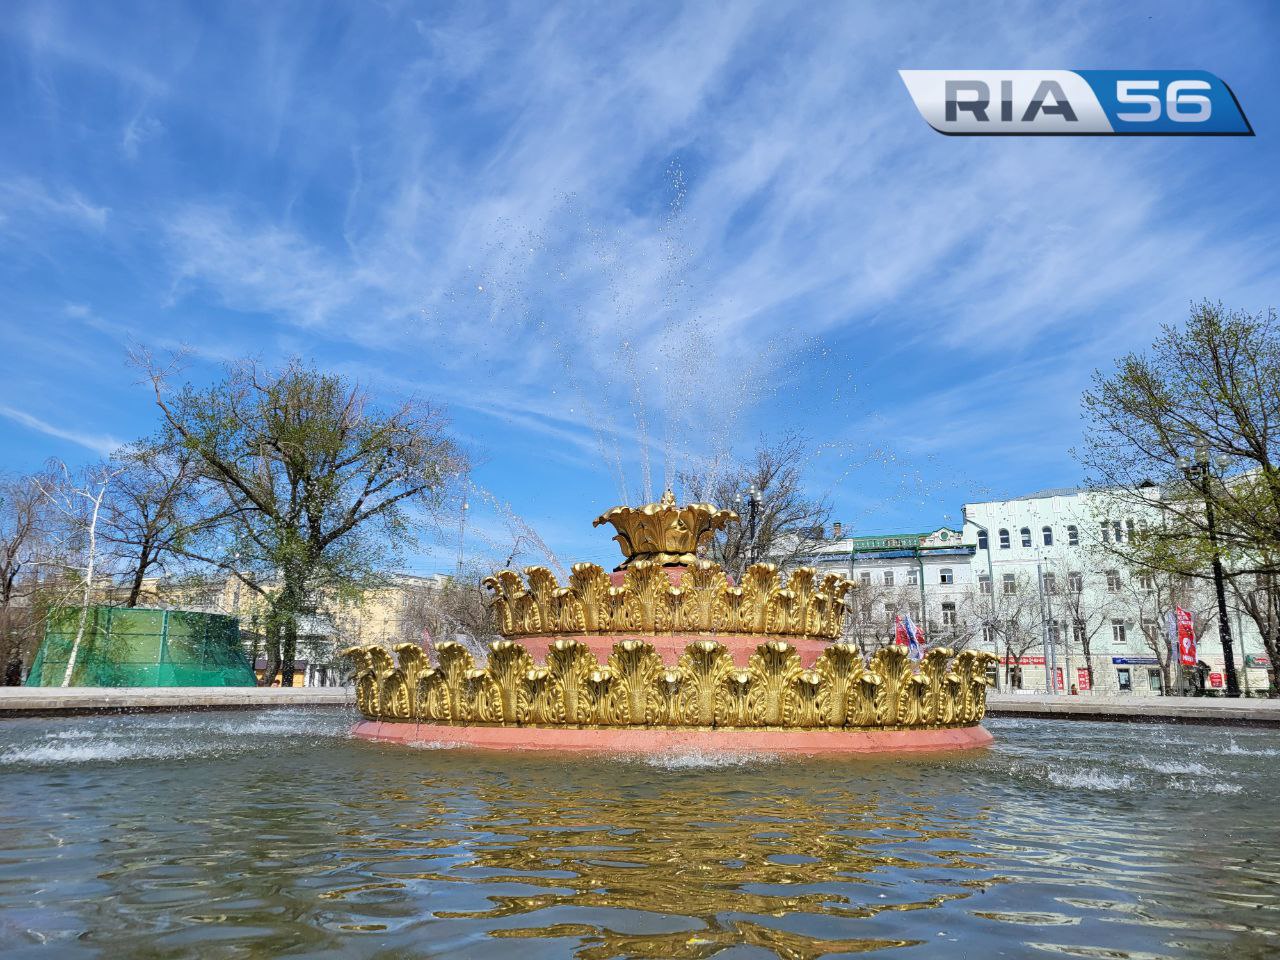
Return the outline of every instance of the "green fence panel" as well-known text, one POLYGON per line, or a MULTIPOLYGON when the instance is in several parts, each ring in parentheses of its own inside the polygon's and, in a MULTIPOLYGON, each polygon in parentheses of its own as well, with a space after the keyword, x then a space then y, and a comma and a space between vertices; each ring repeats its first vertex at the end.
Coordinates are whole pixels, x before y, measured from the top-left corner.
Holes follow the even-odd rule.
MULTIPOLYGON (((74 686, 253 686, 255 677, 242 647, 237 618, 197 612, 125 608, 95 607, 89 609, 72 679, 74 686)), ((30 686, 60 686, 80 622, 80 608, 65 608, 53 611, 47 621, 46 634, 26 682, 30 686)))

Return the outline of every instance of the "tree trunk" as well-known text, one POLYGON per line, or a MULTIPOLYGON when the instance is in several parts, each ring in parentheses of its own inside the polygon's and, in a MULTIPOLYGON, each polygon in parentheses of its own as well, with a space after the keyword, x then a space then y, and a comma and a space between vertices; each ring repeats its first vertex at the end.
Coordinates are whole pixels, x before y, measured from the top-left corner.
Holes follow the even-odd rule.
POLYGON ((283 626, 283 632, 281 656, 281 687, 293 687, 298 632, 296 615, 290 615, 283 626))
POLYGON ((1081 646, 1085 662, 1090 691, 1093 691, 1096 687, 1091 652, 1091 639, 1084 637, 1081 641, 1081 646))
POLYGON ((268 687, 272 685, 280 668, 280 627, 274 616, 268 619, 265 629, 265 668, 259 685, 268 687))
POLYGON ((145 576, 145 572, 147 564, 140 561, 134 571, 126 604, 126 606, 132 608, 137 607, 145 576))

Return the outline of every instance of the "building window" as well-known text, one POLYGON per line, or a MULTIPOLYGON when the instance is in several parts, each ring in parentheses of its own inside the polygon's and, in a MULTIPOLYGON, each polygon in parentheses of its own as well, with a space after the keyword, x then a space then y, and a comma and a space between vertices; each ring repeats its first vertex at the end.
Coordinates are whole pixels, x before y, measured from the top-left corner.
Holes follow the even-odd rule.
POLYGON ((942 622, 943 626, 950 628, 953 632, 957 622, 957 617, 956 604, 952 602, 945 602, 941 604, 942 622))
POLYGON ((863 586, 871 586, 871 573, 868 571, 864 571, 860 573, 860 581, 863 586))
POLYGON ((1042 529, 1042 536, 1043 546, 1053 546, 1053 532, 1051 526, 1044 526, 1042 529))
POLYGON ((1057 594, 1056 574, 1052 573, 1044 573, 1042 577, 1042 583, 1045 592, 1049 594, 1057 594))
POLYGON ((1076 643, 1083 644, 1085 640, 1086 626, 1084 619, 1076 617, 1073 621, 1073 638, 1076 643))
POLYGON ((1083 592, 1083 575, 1079 572, 1068 572, 1068 590, 1072 593, 1079 594, 1083 592))
POLYGON ((1154 580, 1151 574, 1147 573, 1143 573, 1139 575, 1139 586, 1142 591, 1146 593, 1153 593, 1155 588, 1154 580))
POLYGON ((1156 620, 1148 616, 1144 616, 1141 620, 1141 628, 1146 635, 1153 638, 1157 636, 1159 628, 1156 620))
POLYGON ((1163 694, 1163 683, 1162 674, 1160 670, 1156 668, 1148 668, 1148 682, 1150 691, 1159 694, 1163 694))
POLYGON ((1125 621, 1121 619, 1115 619, 1111 620, 1113 640, 1115 644, 1122 645, 1126 642, 1126 630, 1125 621))
POLYGON ((1079 546, 1079 531, 1077 525, 1069 525, 1067 528, 1067 541, 1069 546, 1079 546))
POLYGON ((885 570, 883 576, 885 586, 894 586, 894 572, 891 570, 885 570))
POLYGON ((989 550, 988 533, 984 530, 980 530, 977 535, 977 547, 981 550, 989 550))
POLYGON ((1057 644, 1061 642, 1062 630, 1059 621, 1050 621, 1049 625, 1049 640, 1051 644, 1057 644))
POLYGON ((942 568, 939 572, 939 583, 945 585, 953 584, 954 582, 953 572, 951 568, 942 568))
POLYGON ((908 611, 913 620, 918 622, 920 618, 920 603, 913 601, 908 603, 908 611))
POLYGON ((1116 543, 1120 543, 1124 542, 1124 536, 1121 522, 1118 520, 1112 522, 1112 529, 1113 537, 1116 543))
POLYGON ((1126 533, 1129 540, 1132 541, 1135 534, 1135 522, 1131 519, 1125 521, 1126 533))
POLYGON ((918 586, 919 584, 918 568, 913 567, 908 569, 906 583, 911 586, 918 586))
POLYGON ((1030 548, 1032 545, 1031 530, 1027 527, 1020 528, 1020 535, 1021 545, 1025 548, 1030 548))
POLYGON ((999 532, 999 545, 1001 549, 1009 549, 1011 545, 1010 540, 1010 534, 1008 529, 1001 529, 999 532))
POLYGON ((988 595, 992 594, 992 583, 990 575, 986 574, 978 574, 978 581, 980 588, 980 592, 988 595))
POLYGON ((884 603, 884 615, 886 621, 892 621, 896 614, 895 606, 891 603, 884 603))
POLYGON ((1106 571, 1107 588, 1108 592, 1117 593, 1121 591, 1121 580, 1119 572, 1113 569, 1106 571))
POLYGON ((984 643, 990 644, 994 644, 996 635, 993 627, 989 624, 984 624, 982 627, 982 639, 984 643))
POLYGON ((1003 574, 1003 593, 1007 595, 1011 595, 1016 593, 1016 576, 1013 574, 1003 574))
POLYGON ((1119 691, 1127 693, 1132 691, 1131 672, 1128 668, 1117 668, 1117 683, 1119 691))

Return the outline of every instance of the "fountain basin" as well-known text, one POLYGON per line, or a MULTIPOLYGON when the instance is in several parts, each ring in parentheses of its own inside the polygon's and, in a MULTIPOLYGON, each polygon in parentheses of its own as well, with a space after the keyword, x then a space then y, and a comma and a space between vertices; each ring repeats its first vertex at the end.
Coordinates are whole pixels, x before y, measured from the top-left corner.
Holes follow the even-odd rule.
POLYGON ((804 756, 904 752, 952 751, 987 747, 994 739, 982 725, 933 729, 878 729, 858 730, 836 729, 743 729, 644 727, 516 727, 386 722, 366 719, 352 727, 352 734, 363 739, 427 746, 460 746, 478 749, 645 755, 703 752, 804 756))

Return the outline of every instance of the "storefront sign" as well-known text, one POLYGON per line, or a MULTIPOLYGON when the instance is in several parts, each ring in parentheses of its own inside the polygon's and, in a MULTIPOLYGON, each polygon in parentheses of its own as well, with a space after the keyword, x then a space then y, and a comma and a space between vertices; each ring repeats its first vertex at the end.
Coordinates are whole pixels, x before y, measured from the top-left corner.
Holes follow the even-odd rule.
POLYGON ((1262 655, 1251 655, 1246 657, 1246 666, 1253 668, 1264 669, 1269 669, 1271 665, 1270 657, 1262 655))
POLYGON ((1020 666, 1025 665, 1029 665, 1044 666, 1046 662, 1044 656, 1028 656, 1012 658, 1006 656, 1000 658, 1000 662, 1005 665, 1015 664, 1020 666))
POLYGON ((1087 691, 1091 689, 1089 670, 1086 668, 1077 668, 1077 674, 1078 678, 1077 685, 1079 691, 1087 691))
POLYGON ((1159 665, 1158 659, 1153 657, 1120 657, 1112 656, 1112 663, 1116 665, 1159 665))
POLYGON ((1214 672, 1209 674, 1209 682, 1211 687, 1217 689, 1223 688, 1224 684, 1223 674, 1214 672))

